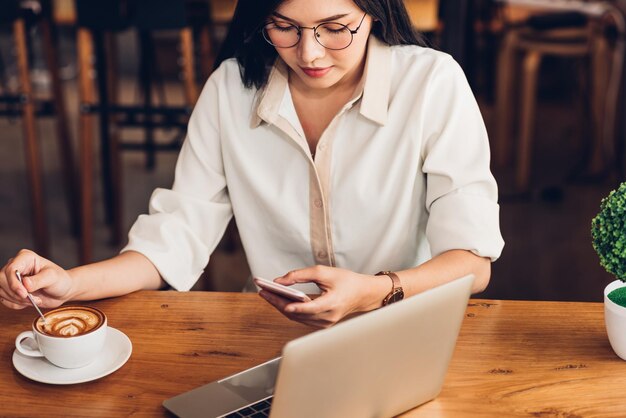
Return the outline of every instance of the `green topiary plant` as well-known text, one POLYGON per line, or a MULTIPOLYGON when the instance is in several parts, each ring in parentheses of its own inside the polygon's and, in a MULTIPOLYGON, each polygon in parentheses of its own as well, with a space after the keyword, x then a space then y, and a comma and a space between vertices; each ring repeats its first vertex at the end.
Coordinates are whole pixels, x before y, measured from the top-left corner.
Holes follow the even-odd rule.
MULTIPOLYGON (((592 244, 600 259, 600 264, 611 274, 621 281, 626 282, 626 181, 620 185, 618 189, 611 191, 608 196, 602 199, 601 204, 600 211, 594 219, 593 217, 591 230, 592 238, 592 244)), ((612 291, 608 296, 612 301, 621 306, 626 307, 626 286, 612 291)))

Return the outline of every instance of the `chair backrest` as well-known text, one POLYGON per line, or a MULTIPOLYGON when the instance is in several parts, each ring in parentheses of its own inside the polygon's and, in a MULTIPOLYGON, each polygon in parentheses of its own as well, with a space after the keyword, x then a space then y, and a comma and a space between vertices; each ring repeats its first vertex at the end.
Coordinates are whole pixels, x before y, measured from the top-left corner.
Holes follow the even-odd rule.
POLYGON ((78 26, 96 30, 113 31, 127 29, 130 25, 132 14, 132 6, 130 1, 124 0, 108 0, 104 1, 82 0, 76 0, 76 18, 78 26))
POLYGON ((195 27, 203 27, 212 22, 211 6, 207 0, 186 0, 185 3, 186 20, 186 24, 195 27))
POLYGON ((499 10, 499 14, 505 23, 516 24, 525 21, 529 17, 536 14, 545 12, 545 8, 539 7, 524 7, 512 5, 505 3, 497 3, 499 10))
POLYGON ((502 4, 499 15, 505 27, 513 28, 522 37, 530 40, 557 43, 588 43, 593 33, 591 22, 587 15, 575 10, 556 10, 540 7, 529 7, 507 4, 502 4))
POLYGON ((134 25, 140 30, 161 30, 180 29, 188 25, 187 14, 185 0, 133 0, 134 10, 134 25))
MULTIPOLYGON (((499 15, 505 24, 517 25, 535 19, 539 16, 536 23, 540 26, 546 26, 549 28, 575 26, 584 26, 587 20, 584 14, 575 8, 569 9, 551 9, 550 7, 532 6, 504 3, 497 3, 499 8, 499 15)), ((546 0, 546 6, 549 6, 551 0, 546 0)), ((593 0, 588 3, 598 2, 593 0)))
POLYGON ((76 0, 76 17, 78 26, 96 30, 113 31, 124 30, 132 26, 143 31, 149 31, 181 29, 195 23, 206 23, 209 18, 209 7, 208 3, 195 0, 108 0, 104 1, 82 0, 76 0))

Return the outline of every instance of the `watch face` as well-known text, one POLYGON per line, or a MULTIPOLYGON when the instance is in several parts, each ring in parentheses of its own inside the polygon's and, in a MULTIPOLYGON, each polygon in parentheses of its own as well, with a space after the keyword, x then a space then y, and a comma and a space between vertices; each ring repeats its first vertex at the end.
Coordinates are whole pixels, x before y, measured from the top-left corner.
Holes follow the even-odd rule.
POLYGON ((404 296, 404 294, 403 290, 396 290, 391 296, 388 301, 388 304, 397 302, 403 300, 404 296))

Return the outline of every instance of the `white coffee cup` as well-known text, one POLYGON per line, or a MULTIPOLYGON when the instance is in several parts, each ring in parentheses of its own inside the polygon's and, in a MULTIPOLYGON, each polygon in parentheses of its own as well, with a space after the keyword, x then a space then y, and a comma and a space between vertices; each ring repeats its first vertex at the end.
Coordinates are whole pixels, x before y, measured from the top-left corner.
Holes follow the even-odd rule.
POLYGON ((66 306, 48 312, 44 315, 47 321, 46 326, 41 318, 36 318, 32 324, 32 330, 21 332, 15 340, 16 349, 22 354, 29 357, 44 357, 53 364, 62 368, 79 368, 87 365, 97 358, 105 343, 107 330, 107 318, 103 312, 93 307, 73 306, 66 306), (36 348, 32 347, 32 342, 36 343, 36 348), (31 344, 26 344, 25 341, 31 341, 31 344))

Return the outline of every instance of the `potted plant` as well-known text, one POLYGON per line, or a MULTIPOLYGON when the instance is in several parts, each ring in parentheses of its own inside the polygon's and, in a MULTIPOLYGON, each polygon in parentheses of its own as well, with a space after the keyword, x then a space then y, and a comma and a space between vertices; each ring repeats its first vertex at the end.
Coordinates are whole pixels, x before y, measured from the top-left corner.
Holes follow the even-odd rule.
POLYGON ((605 321, 607 332, 611 346, 619 357, 626 360, 626 181, 617 189, 612 191, 602 200, 600 211, 592 221, 592 240, 593 246, 599 257, 602 266, 617 279, 608 285, 604 291, 604 303, 605 321))

